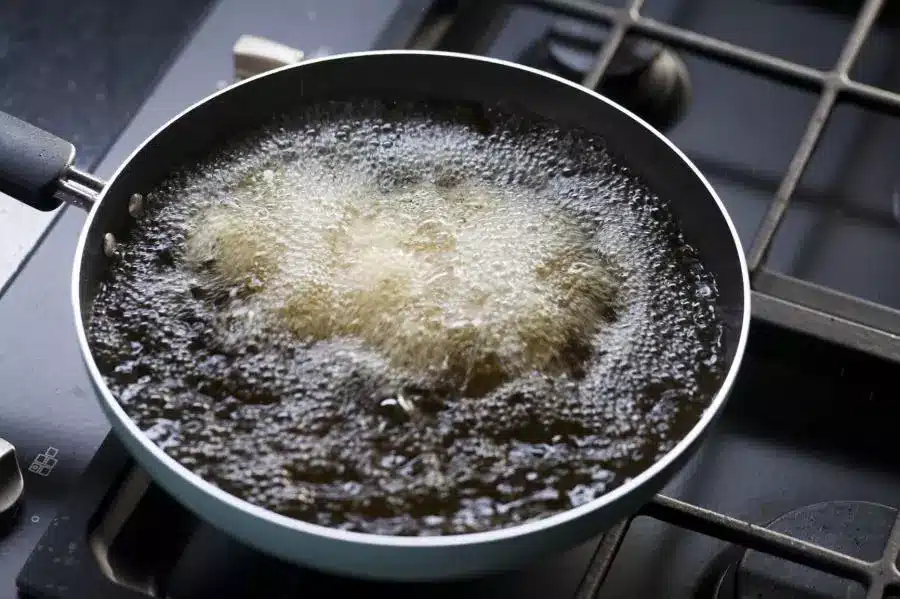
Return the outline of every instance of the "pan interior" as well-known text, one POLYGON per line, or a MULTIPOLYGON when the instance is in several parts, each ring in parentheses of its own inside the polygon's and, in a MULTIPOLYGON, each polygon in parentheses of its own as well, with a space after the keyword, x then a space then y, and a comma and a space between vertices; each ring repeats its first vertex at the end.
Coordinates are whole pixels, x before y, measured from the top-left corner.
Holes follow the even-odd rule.
POLYGON ((685 241, 667 203, 657 198, 592 136, 493 108, 440 102, 331 102, 309 105, 146 190, 135 221, 93 303, 88 330, 92 352, 114 395, 140 427, 172 457, 228 492, 274 511, 324 525, 383 534, 452 534, 509 526, 587 502, 626 481, 663 456, 695 423, 725 376, 716 282, 685 241))

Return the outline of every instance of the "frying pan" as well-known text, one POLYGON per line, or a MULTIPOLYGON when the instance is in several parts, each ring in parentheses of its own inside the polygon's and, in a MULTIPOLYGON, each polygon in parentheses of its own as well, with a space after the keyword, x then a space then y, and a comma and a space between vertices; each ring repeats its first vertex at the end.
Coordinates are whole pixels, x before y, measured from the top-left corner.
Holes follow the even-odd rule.
POLYGON ((77 246, 71 288, 79 345, 99 401, 113 429, 140 466, 171 495, 208 522, 257 549, 295 563, 354 577, 397 580, 444 580, 515 568, 542 556, 562 552, 592 538, 616 522, 636 512, 694 452, 724 406, 740 365, 748 334, 750 290, 746 265, 735 228, 719 198, 704 177, 679 149, 637 116, 598 94, 556 76, 516 64, 476 56, 424 51, 384 51, 338 55, 288 66, 246 80, 196 103, 159 129, 129 156, 107 183, 73 168, 74 148, 70 143, 0 112, 0 190, 39 210, 53 210, 64 200, 90 210, 77 246), (297 104, 339 96, 390 97, 394 95, 516 106, 566 127, 582 128, 601 138, 658 196, 669 202, 686 238, 717 280, 727 373, 707 409, 686 436, 658 461, 629 481, 590 502, 539 520, 494 531, 435 537, 395 537, 343 531, 303 522, 254 506, 211 485, 169 457, 140 431, 108 390, 87 344, 86 327, 92 301, 109 260, 104 252, 104 237, 121 235, 129 225, 128 206, 130 195, 161 180, 180 162, 209 149, 297 104))

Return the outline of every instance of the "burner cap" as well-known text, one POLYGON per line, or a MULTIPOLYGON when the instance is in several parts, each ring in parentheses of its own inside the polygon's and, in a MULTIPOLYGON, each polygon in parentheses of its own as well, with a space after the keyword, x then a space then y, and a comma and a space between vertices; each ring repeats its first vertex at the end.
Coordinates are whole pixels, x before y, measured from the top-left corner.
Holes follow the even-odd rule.
MULTIPOLYGON (((666 129, 674 125, 683 115, 691 99, 691 85, 686 65, 674 51, 654 41, 629 37, 624 40, 611 62, 597 91, 622 104, 658 128, 666 129)), ((599 51, 609 34, 608 29, 569 19, 558 19, 547 31, 543 43, 551 71, 576 82, 581 82, 593 66, 599 51)))
MULTIPOLYGON (((878 504, 859 501, 833 501, 802 507, 773 520, 766 528, 868 561, 879 560, 898 515, 897 510, 878 504)), ((865 589, 861 584, 755 551, 749 549, 737 564, 733 564, 720 581, 716 599, 852 599, 865 597, 865 589)))

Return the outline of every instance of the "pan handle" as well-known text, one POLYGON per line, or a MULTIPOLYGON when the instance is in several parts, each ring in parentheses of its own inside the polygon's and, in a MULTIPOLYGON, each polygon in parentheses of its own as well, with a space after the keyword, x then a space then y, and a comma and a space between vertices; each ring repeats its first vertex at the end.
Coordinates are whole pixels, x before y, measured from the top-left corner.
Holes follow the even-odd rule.
POLYGON ((75 148, 71 143, 4 112, 0 111, 0 191, 38 210, 51 211, 59 207, 63 201, 87 210, 96 202, 99 192, 105 187, 105 182, 74 167, 75 148))

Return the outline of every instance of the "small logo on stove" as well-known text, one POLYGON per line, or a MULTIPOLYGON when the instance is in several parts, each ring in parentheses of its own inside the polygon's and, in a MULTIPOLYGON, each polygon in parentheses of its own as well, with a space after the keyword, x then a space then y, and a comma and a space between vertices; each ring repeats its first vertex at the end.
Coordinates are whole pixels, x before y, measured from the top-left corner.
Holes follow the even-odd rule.
POLYGON ((58 462, 57 456, 58 452, 57 448, 50 446, 43 452, 37 455, 27 469, 31 472, 41 476, 48 476, 56 466, 58 462))

